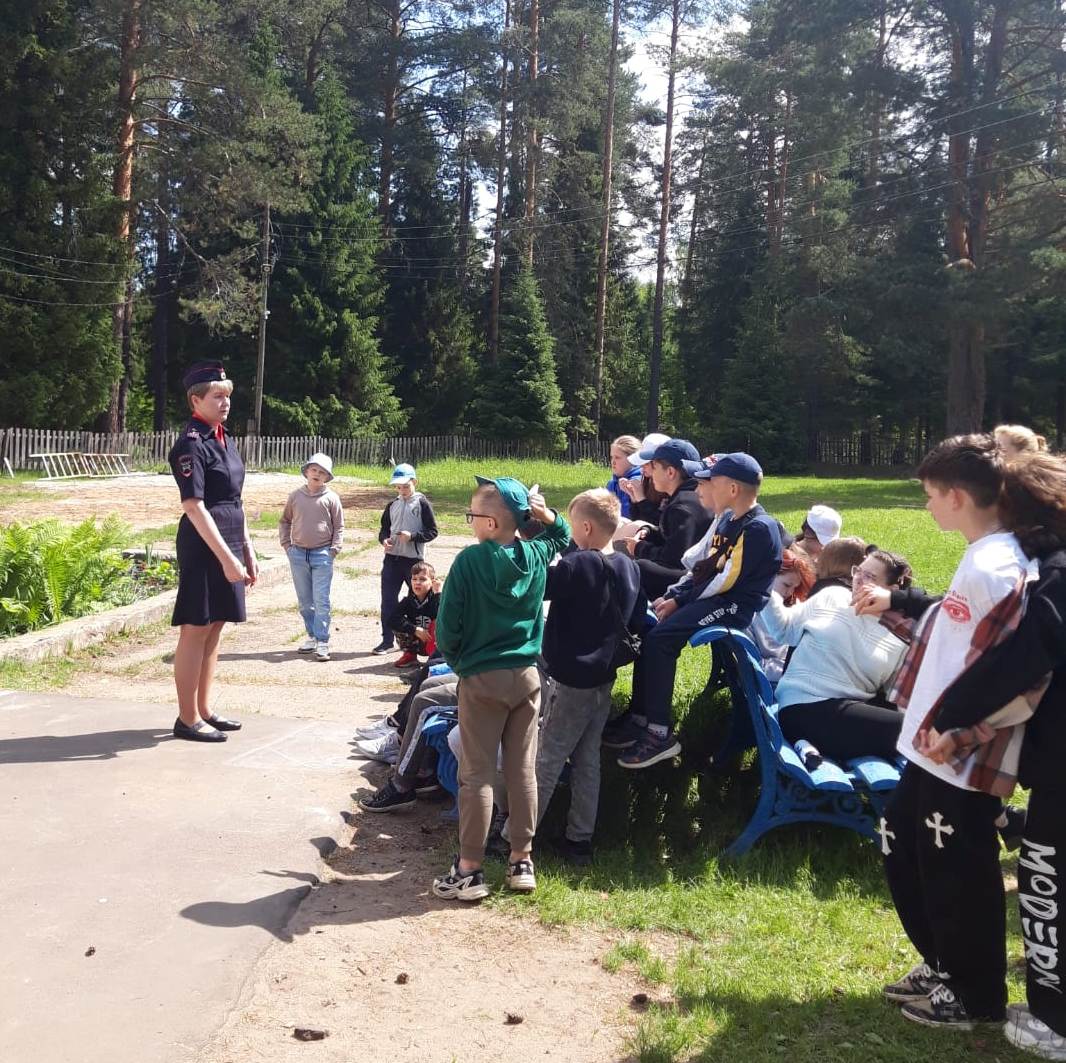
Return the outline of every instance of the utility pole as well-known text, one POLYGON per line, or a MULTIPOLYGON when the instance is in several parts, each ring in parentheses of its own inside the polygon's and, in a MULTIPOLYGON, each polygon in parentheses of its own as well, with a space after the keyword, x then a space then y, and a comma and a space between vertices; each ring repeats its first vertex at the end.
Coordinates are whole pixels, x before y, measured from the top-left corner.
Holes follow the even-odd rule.
POLYGON ((253 417, 248 421, 248 436, 260 436, 265 360, 266 330, 269 315, 268 304, 268 292, 271 269, 270 252, 271 227, 270 222, 270 205, 268 201, 264 207, 261 240, 261 295, 260 302, 257 367, 255 385, 253 417))

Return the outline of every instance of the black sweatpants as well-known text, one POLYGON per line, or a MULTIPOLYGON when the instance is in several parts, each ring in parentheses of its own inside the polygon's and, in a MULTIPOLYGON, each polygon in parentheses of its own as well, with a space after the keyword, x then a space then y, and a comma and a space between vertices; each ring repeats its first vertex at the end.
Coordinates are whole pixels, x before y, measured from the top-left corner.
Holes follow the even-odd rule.
POLYGON ((881 825, 885 869, 894 904, 907 935, 928 966, 948 976, 948 983, 973 1019, 1003 1021, 1006 1002, 1005 891, 999 863, 999 842, 995 821, 1003 805, 997 797, 955 787, 909 762, 887 807, 881 825))
POLYGON ((662 596, 670 586, 678 581, 686 574, 687 570, 682 567, 672 568, 651 560, 638 558, 636 562, 640 571, 641 587, 649 603, 662 596))
POLYGON ((838 698, 809 703, 789 705, 779 711, 779 723, 786 738, 793 743, 800 739, 806 739, 823 754, 839 762, 862 756, 876 756, 893 762, 896 757, 896 747, 904 716, 898 710, 860 700, 838 698))
POLYGON ((1066 1006, 1063 965, 1060 958, 1060 949, 1066 946, 1066 913, 1060 882, 1066 845, 1066 819, 1063 815, 1066 792, 1035 789, 1031 793, 1023 841, 1018 863, 1018 898, 1025 952, 1027 995, 1030 1011, 1057 1034, 1066 1036, 1066 1006))
POLYGON ((411 568, 421 559, 413 557, 385 554, 383 558, 381 577, 381 608, 380 612, 382 644, 388 647, 394 646, 394 636, 389 622, 398 603, 401 590, 406 585, 408 591, 411 591, 411 568))

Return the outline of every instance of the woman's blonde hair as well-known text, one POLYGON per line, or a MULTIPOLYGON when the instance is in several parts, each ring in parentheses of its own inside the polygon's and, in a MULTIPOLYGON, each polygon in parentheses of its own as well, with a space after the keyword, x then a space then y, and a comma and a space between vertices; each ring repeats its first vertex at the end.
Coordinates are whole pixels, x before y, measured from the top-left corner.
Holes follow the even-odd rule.
POLYGON ((1049 450, 1045 437, 1036 433, 1032 429, 1021 425, 1005 424, 998 426, 993 430, 993 434, 1000 449, 1009 457, 1018 454, 1043 452, 1049 450))
POLYGON ((1028 557, 1038 557, 1066 545, 1066 458, 1043 451, 1020 454, 1006 464, 1003 486, 998 509, 1004 526, 1015 534, 1028 557))
POLYGON ((816 573, 819 580, 824 580, 845 578, 850 580, 852 567, 861 564, 865 558, 867 546, 864 540, 858 537, 840 537, 825 545, 815 561, 816 573))
POLYGON ((614 440, 611 444, 612 448, 616 446, 620 448, 627 457, 639 451, 641 444, 641 440, 632 435, 621 435, 614 440))
POLYGON ((198 383, 194 385, 187 390, 187 399, 190 409, 194 409, 192 401, 193 397, 202 398, 209 393, 210 389, 218 388, 228 395, 232 394, 234 386, 233 381, 229 379, 198 383))

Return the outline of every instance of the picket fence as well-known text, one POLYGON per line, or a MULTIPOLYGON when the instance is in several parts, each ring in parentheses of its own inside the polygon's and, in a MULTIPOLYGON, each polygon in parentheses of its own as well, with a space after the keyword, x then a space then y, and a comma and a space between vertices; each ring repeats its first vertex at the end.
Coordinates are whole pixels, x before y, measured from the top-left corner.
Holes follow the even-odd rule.
MULTIPOLYGON (((404 461, 416 464, 431 459, 454 457, 478 459, 514 459, 543 457, 545 451, 527 443, 484 439, 472 436, 451 436, 326 438, 318 436, 261 437, 234 436, 248 469, 268 470, 297 466, 315 452, 329 453, 336 464, 389 465, 404 461)), ((128 465, 135 470, 162 467, 178 436, 178 431, 103 433, 67 430, 8 428, 0 430, 0 469, 6 459, 14 470, 41 470, 40 460, 30 458, 32 454, 73 452, 94 453, 119 453, 128 455, 128 465)), ((605 466, 609 459, 609 441, 584 438, 571 438, 563 451, 551 455, 557 460, 571 462, 586 460, 605 466)))

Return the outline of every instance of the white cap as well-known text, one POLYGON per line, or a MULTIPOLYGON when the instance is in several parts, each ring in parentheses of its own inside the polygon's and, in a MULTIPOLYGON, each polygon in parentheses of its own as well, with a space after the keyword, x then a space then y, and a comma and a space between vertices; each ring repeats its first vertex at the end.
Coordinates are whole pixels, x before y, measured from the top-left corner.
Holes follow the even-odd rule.
POLYGON ((820 544, 824 546, 839 537, 842 526, 842 517, 837 511, 825 505, 817 504, 809 509, 804 523, 813 531, 820 544))
POLYGON ((409 483, 416 478, 416 471, 412 465, 405 463, 401 463, 395 467, 389 482, 390 485, 396 485, 409 483))
POLYGON ((331 481, 334 477, 332 470, 333 465, 332 460, 328 455, 319 452, 312 455, 301 467, 301 473, 305 473, 309 465, 314 464, 322 468, 327 473, 327 482, 331 481))
POLYGON ((628 457, 629 463, 635 467, 640 467, 647 463, 647 459, 642 459, 640 455, 642 451, 653 450, 660 445, 669 441, 671 437, 662 433, 650 433, 643 438, 639 449, 628 457))

